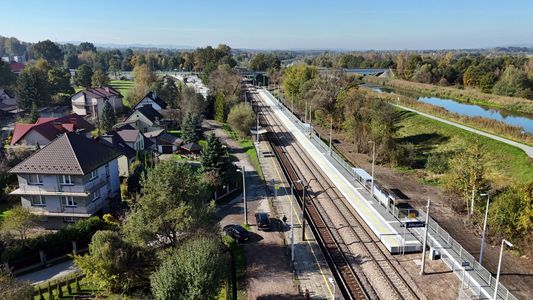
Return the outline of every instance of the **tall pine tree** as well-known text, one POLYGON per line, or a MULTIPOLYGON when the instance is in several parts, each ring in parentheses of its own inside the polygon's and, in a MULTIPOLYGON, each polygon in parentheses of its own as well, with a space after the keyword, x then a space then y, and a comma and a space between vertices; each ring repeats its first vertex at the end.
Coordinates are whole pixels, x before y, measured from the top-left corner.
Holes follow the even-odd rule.
POLYGON ((228 154, 225 148, 219 140, 213 133, 207 139, 206 144, 203 148, 201 154, 202 170, 205 172, 214 172, 218 175, 221 182, 227 182, 228 176, 228 171, 231 164, 229 160, 228 154))
POLYGON ((113 126, 116 122, 115 115, 112 107, 108 100, 106 101, 102 110, 101 123, 101 128, 106 132, 112 129, 113 126))
POLYGON ((197 142, 201 139, 202 135, 202 132, 200 119, 198 115, 193 115, 192 113, 188 113, 188 114, 182 125, 182 137, 184 141, 184 143, 188 143, 197 142))
POLYGON ((215 120, 216 120, 222 123, 226 122, 226 101, 224 95, 220 93, 217 93, 215 100, 215 120))

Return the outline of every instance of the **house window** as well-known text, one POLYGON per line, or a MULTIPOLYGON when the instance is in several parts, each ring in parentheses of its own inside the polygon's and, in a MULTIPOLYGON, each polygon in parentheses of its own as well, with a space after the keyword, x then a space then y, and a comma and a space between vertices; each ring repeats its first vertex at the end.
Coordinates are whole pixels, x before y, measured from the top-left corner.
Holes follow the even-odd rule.
POLYGON ((62 198, 62 202, 63 206, 68 207, 76 207, 77 205, 77 204, 72 196, 64 196, 60 198, 62 198))
POLYGON ((73 181, 71 176, 69 175, 61 175, 60 178, 60 183, 63 185, 73 185, 73 181))
POLYGON ((41 175, 37 174, 31 174, 29 175, 28 176, 28 184, 34 185, 38 185, 43 184, 43 181, 41 175))
POLYGON ((100 197, 100 192, 99 190, 95 190, 92 195, 92 201, 95 201, 99 199, 100 197))
POLYGON ((98 169, 91 171, 90 175, 90 179, 91 181, 97 178, 98 178, 98 169))
POLYGON ((64 223, 70 223, 68 224, 74 223, 76 222, 76 218, 74 217, 64 217, 63 219, 64 223))
POLYGON ((46 206, 46 201, 44 196, 38 195, 32 195, 34 196, 30 196, 31 204, 33 206, 46 206))

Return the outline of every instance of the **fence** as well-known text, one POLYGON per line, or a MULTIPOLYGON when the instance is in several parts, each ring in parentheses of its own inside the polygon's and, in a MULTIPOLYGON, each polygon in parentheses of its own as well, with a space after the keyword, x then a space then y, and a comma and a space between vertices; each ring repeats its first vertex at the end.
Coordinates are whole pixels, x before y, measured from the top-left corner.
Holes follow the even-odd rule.
MULTIPOLYGON (((428 223, 428 235, 434 240, 428 239, 428 246, 435 248, 446 249, 455 253, 460 258, 456 260, 452 257, 442 257, 442 259, 451 270, 461 279, 464 274, 463 262, 468 262, 470 270, 474 270, 479 279, 477 283, 472 280, 472 276, 465 276, 469 288, 473 295, 462 299, 485 299, 481 289, 487 288, 489 292, 494 291, 496 285, 496 281, 488 270, 477 262, 473 256, 469 253, 442 228, 431 216, 428 223), (442 241, 441 245, 434 241, 439 240, 442 241)), ((269 92, 263 89, 268 97, 279 107, 284 110, 285 114, 291 119, 298 129, 305 133, 313 132, 309 125, 305 124, 294 115, 290 111, 284 104, 277 99, 269 92)), ((414 209, 408 209, 388 208, 389 213, 398 218, 407 216, 412 217, 415 212, 419 220, 425 221, 425 213, 414 209)), ((330 157, 338 163, 349 175, 353 181, 358 181, 353 170, 353 166, 349 164, 331 148, 330 157)), ((330 151, 329 147, 318 135, 312 134, 309 137, 322 152, 326 153, 330 151)), ((498 285, 498 299, 502 299, 517 300, 517 298, 508 291, 500 282, 498 285)), ((414 235, 414 236, 421 239, 422 234, 414 235)), ((372 196, 373 201, 378 201, 372 196)), ((363 183, 363 187, 367 188, 363 183)))

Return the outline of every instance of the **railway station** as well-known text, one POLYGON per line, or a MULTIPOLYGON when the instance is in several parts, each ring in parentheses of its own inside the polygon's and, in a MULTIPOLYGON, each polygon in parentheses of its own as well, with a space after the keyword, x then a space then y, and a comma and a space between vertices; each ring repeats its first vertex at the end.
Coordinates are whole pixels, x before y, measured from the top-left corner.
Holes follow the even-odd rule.
POLYGON ((303 124, 291 114, 286 112, 284 108, 279 104, 275 98, 263 90, 259 90, 259 94, 277 117, 294 137, 317 163, 321 169, 336 185, 339 190, 349 203, 364 220, 387 249, 393 254, 413 252, 417 252, 422 250, 422 246, 419 240, 415 237, 414 232, 404 226, 404 223, 417 220, 411 220, 407 214, 403 220, 395 218, 387 209, 371 197, 369 192, 360 182, 355 179, 355 173, 350 173, 335 166, 336 161, 329 156, 327 150, 322 147, 314 140, 310 140, 307 136, 303 124))

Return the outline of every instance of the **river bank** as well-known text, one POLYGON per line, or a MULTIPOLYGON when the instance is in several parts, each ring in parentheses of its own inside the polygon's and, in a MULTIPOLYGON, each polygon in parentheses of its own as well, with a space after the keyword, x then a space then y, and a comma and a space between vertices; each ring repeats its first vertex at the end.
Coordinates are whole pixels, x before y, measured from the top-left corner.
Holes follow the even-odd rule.
POLYGON ((412 82, 404 80, 396 79, 389 80, 380 78, 373 76, 368 76, 363 79, 369 83, 377 84, 409 92, 413 92, 420 93, 425 95, 451 99, 461 102, 479 105, 506 110, 506 111, 527 114, 533 114, 533 100, 530 100, 523 98, 503 96, 485 93, 472 89, 460 89, 456 87, 447 87, 421 83, 412 82))
MULTIPOLYGON (((369 88, 365 89, 369 96, 390 102, 402 105, 445 119, 456 122, 460 124, 493 134, 521 143, 528 145, 533 145, 533 134, 527 132, 520 126, 516 126, 510 125, 504 122, 493 119, 475 116, 462 115, 458 113, 451 112, 444 108, 439 106, 419 101, 417 97, 407 96, 400 93, 395 93, 379 92, 369 88)), ((389 85, 384 85, 387 87, 392 87, 389 85)))

